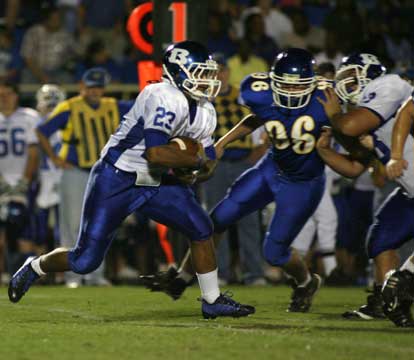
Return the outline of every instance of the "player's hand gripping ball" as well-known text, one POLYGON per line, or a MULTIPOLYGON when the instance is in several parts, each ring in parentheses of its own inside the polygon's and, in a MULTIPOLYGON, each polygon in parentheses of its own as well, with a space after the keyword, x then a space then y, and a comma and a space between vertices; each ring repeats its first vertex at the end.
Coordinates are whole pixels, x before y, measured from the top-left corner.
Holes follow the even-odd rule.
MULTIPOLYGON (((176 137, 171 139, 169 143, 173 146, 183 151, 185 151, 192 155, 196 155, 198 154, 203 157, 205 157, 204 149, 201 143, 191 138, 182 136, 183 137, 176 137)), ((197 171, 192 169, 184 168, 177 168, 173 170, 174 176, 180 180, 180 182, 190 185, 194 184, 197 178, 197 171)))

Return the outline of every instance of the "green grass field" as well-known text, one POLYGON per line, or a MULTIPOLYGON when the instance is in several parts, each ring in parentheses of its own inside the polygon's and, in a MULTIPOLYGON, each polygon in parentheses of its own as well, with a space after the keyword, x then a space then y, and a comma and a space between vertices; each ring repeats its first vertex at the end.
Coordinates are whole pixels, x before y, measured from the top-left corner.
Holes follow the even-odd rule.
POLYGON ((289 314, 285 312, 290 290, 286 287, 269 287, 260 288, 232 287, 235 299, 256 305, 257 313, 253 316, 241 319, 223 318, 208 321, 201 318, 200 305, 196 300, 199 292, 196 287, 189 289, 179 301, 174 302, 164 294, 150 292, 140 287, 88 288, 72 289, 53 287, 35 287, 17 304, 9 304, 6 287, 0 288, 0 322, 2 330, 0 336, 0 359, 43 359, 113 359, 117 360, 130 359, 299 359, 365 359, 414 359, 414 329, 399 329, 387 321, 364 322, 344 320, 340 315, 343 311, 361 304, 366 295, 362 289, 341 289, 325 288, 320 291, 310 314, 289 314))

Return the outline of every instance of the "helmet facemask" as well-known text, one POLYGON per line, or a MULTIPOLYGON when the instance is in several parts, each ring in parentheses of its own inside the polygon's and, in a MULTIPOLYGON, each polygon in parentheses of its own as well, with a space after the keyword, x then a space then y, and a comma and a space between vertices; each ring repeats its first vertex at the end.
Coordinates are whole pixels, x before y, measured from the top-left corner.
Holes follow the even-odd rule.
POLYGON ((311 96, 317 85, 316 77, 302 78, 298 75, 294 74, 283 74, 282 76, 278 75, 271 71, 270 74, 274 102, 281 107, 291 109, 298 109, 304 107, 309 103, 311 96))
POLYGON ((216 61, 209 59, 204 62, 193 62, 186 67, 179 63, 177 63, 181 70, 175 79, 168 70, 164 64, 163 67, 164 72, 172 83, 178 88, 188 94, 193 99, 197 101, 204 99, 213 100, 219 93, 221 85, 221 81, 217 79, 219 69, 216 61))
POLYGON ((338 95, 344 102, 354 104, 358 104, 362 93, 365 87, 371 80, 371 79, 366 76, 368 66, 364 66, 356 64, 351 64, 342 66, 337 72, 335 78, 335 91, 338 95))

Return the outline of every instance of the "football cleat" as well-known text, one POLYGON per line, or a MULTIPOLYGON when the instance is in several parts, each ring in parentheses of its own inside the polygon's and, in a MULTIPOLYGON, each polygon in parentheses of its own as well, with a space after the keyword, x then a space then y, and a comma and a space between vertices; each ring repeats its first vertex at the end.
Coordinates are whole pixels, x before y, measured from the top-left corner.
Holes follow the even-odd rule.
POLYGON ((384 312, 388 319, 392 321, 397 327, 414 327, 414 321, 411 309, 413 302, 412 300, 400 300, 395 308, 391 309, 384 305, 384 312))
POLYGON ((375 285, 374 288, 373 293, 367 297, 367 304, 360 307, 358 310, 348 311, 342 314, 343 317, 349 319, 360 319, 367 320, 380 319, 384 319, 385 317, 383 310, 383 303, 381 295, 381 285, 375 285))
POLYGON ((216 299, 214 303, 210 304, 203 299, 201 299, 202 305, 202 314, 205 319, 214 319, 221 316, 224 317, 233 317, 235 318, 247 316, 255 313, 255 307, 249 305, 241 304, 232 299, 232 294, 228 292, 225 292, 216 299))
POLYGON ((408 300, 409 301, 414 300, 414 274, 407 270, 399 271, 401 270, 395 271, 393 270, 386 274, 386 279, 382 288, 382 296, 384 303, 384 309, 386 308, 388 312, 390 312, 397 308, 400 302, 408 300))
POLYGON ((9 284, 8 291, 9 300, 12 302, 17 303, 29 289, 32 284, 41 277, 32 269, 31 262, 37 257, 28 257, 22 266, 13 276, 9 284))
POLYGON ((164 292, 174 300, 178 300, 182 295, 185 290, 189 285, 186 281, 178 277, 178 273, 175 267, 171 267, 165 272, 160 272, 156 274, 152 275, 141 275, 139 278, 141 282, 144 286, 152 291, 157 292, 164 292))
POLYGON ((320 276, 316 274, 312 274, 312 278, 310 282, 305 286, 298 286, 295 284, 291 284, 294 290, 291 297, 291 301, 287 310, 289 312, 308 312, 311 306, 313 297, 320 287, 322 281, 320 276))

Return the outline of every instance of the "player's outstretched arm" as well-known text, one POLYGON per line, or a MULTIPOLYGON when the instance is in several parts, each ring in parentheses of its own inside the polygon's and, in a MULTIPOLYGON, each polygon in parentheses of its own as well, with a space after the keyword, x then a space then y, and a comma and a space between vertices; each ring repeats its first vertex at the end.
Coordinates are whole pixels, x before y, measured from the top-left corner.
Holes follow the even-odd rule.
POLYGON ((354 178, 362 174, 366 167, 359 162, 346 155, 340 154, 333 149, 331 145, 332 141, 332 130, 329 128, 324 128, 320 137, 317 143, 317 149, 320 156, 328 166, 332 168, 336 172, 346 177, 354 178))
POLYGON ((354 137, 364 135, 368 133, 379 126, 381 122, 380 117, 373 112, 363 107, 358 107, 344 114, 342 112, 341 106, 338 97, 333 89, 329 88, 324 91, 325 99, 318 97, 318 101, 323 105, 326 114, 330 120, 333 128, 345 135, 354 137))
POLYGON ((222 157, 225 147, 230 143, 246 136, 251 133, 260 126, 264 123, 253 114, 249 114, 244 118, 234 127, 226 134, 217 141, 215 145, 216 155, 219 160, 222 157))
POLYGON ((401 176, 408 165, 407 161, 403 157, 405 143, 413 124, 414 116, 414 103, 411 97, 401 108, 398 112, 392 135, 391 158, 386 167, 387 175, 389 179, 393 180, 401 176))

